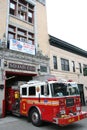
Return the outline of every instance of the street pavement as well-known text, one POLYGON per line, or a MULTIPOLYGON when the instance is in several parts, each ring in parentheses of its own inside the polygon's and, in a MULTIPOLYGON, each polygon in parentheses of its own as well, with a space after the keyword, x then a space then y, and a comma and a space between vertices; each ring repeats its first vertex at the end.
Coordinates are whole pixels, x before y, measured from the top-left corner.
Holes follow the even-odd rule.
MULTIPOLYGON (((61 130, 59 129, 64 130, 87 130, 87 118, 82 120, 69 125, 64 127, 60 127, 54 124, 50 123, 44 123, 44 125, 40 127, 36 127, 31 124, 33 123, 29 123, 27 120, 27 118, 21 117, 23 118, 12 116, 8 116, 4 118, 0 118, 0 130, 61 130)), ((82 106, 82 110, 87 111, 87 106, 83 107, 82 106)))

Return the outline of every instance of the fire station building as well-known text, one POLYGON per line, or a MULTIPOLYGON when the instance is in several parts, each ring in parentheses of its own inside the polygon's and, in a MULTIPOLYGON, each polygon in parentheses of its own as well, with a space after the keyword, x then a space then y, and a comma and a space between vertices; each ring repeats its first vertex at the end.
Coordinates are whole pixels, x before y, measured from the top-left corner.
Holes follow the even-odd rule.
POLYGON ((58 78, 56 79, 61 79, 72 80, 78 83, 80 91, 80 94, 82 105, 86 105, 87 103, 87 76, 84 76, 84 68, 87 68, 87 52, 75 46, 68 43, 57 38, 50 35, 49 36, 50 52, 50 73, 56 76, 58 78))
POLYGON ((86 76, 83 75, 83 68, 87 66, 87 52, 77 47, 51 36, 48 35, 47 27, 46 6, 45 0, 0 0, 0 112, 4 117, 5 111, 5 107, 6 107, 5 103, 6 99, 6 93, 5 89, 10 87, 11 86, 15 88, 28 81, 32 79, 32 77, 37 75, 50 74, 48 73, 55 75, 58 79, 63 78, 68 80, 72 80, 71 79, 79 84, 81 95, 81 100, 84 105, 87 100, 87 87, 86 76))
POLYGON ((21 84, 25 81, 27 81, 31 80, 33 76, 40 74, 48 74, 49 72, 49 57, 48 59, 49 48, 48 35, 47 28, 46 11, 45 0, 0 0, 0 113, 4 114, 5 112, 5 99, 6 101, 5 96, 6 95, 5 91, 6 87, 8 87, 12 86, 16 88, 17 86, 21 84))

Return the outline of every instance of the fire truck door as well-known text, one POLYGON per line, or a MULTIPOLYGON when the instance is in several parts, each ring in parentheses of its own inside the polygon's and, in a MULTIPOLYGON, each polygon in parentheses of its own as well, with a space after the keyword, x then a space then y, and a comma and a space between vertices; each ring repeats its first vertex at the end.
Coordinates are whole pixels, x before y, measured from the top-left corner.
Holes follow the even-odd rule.
POLYGON ((45 98, 47 99, 44 99, 44 105, 42 111, 43 109, 44 120, 46 120, 51 121, 53 116, 53 107, 51 105, 51 100, 50 102, 49 98, 45 98))

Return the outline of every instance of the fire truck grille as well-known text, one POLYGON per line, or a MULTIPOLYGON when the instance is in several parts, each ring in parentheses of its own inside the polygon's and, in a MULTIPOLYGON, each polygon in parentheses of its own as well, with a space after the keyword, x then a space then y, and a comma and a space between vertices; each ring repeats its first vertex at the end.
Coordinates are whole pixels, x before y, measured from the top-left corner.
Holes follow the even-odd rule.
POLYGON ((74 105, 74 98, 70 98, 66 99, 66 106, 69 107, 74 105))

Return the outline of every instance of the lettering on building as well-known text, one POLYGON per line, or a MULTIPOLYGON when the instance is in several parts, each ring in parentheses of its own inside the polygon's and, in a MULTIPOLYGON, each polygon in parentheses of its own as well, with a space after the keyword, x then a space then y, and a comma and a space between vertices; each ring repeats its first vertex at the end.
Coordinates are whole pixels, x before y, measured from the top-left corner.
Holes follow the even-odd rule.
POLYGON ((27 65, 19 64, 13 63, 9 63, 9 68, 12 69, 22 70, 26 71, 30 71, 35 72, 36 71, 36 67, 35 66, 27 65))

